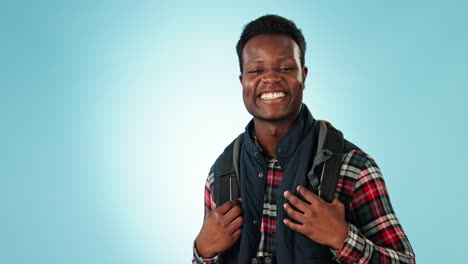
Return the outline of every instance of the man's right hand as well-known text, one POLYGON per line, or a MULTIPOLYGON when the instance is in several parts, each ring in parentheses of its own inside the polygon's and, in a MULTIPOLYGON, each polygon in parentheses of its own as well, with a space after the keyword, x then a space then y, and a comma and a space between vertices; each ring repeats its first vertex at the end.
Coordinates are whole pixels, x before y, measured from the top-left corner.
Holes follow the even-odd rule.
POLYGON ((196 248, 199 255, 204 258, 210 258, 229 249, 239 238, 241 234, 241 227, 243 223, 243 218, 241 215, 242 211, 240 201, 236 199, 227 202, 207 214, 205 218, 204 223, 200 232, 195 241, 196 248))

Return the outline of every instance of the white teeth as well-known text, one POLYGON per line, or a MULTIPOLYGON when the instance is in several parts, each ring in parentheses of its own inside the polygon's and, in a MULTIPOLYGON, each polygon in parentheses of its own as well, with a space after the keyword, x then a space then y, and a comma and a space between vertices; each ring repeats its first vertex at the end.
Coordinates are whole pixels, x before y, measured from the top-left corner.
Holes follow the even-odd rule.
POLYGON ((261 99, 266 100, 270 100, 280 98, 285 96, 285 93, 283 92, 269 92, 261 94, 261 99))

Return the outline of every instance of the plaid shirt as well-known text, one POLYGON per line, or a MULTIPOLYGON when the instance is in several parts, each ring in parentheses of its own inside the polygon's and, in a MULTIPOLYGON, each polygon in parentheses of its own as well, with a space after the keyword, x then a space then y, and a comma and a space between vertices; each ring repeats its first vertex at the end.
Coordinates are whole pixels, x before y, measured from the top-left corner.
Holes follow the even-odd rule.
MULTIPOLYGON (((331 249, 334 255, 333 260, 339 263, 415 263, 415 256, 411 246, 392 208, 382 174, 372 158, 360 150, 353 150, 344 155, 336 194, 338 199, 348 205, 347 214, 349 221, 348 235, 343 244, 338 250, 331 249)), ((263 217, 261 227, 261 238, 256 256, 275 255, 276 215, 275 190, 281 181, 282 175, 281 169, 275 159, 269 159, 266 189, 264 200, 263 217)), ((217 208, 214 199, 214 173, 210 170, 205 187, 205 213, 217 208)), ((202 263, 220 263, 220 255, 207 259, 199 257, 194 246, 193 264, 202 263)))

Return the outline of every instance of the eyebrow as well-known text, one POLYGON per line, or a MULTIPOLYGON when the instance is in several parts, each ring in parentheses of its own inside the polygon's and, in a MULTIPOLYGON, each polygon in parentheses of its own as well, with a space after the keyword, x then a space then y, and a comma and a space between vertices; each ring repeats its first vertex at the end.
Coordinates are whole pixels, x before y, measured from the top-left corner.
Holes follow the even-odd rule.
MULTIPOLYGON (((283 61, 291 59, 295 59, 291 56, 286 56, 288 57, 280 57, 276 60, 280 61, 283 61)), ((260 63, 264 61, 262 59, 258 59, 253 61, 247 62, 247 64, 252 63, 260 63)))
POLYGON ((290 59, 295 59, 291 56, 286 56, 288 57, 281 57, 277 59, 281 61, 282 61, 290 59))

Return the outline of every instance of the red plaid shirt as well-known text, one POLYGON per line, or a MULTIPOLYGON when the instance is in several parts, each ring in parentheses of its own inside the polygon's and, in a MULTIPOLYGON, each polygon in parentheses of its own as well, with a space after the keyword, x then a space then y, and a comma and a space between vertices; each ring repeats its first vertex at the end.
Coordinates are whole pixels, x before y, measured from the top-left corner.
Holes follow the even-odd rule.
MULTIPOLYGON (((382 174, 372 158, 360 150, 354 150, 344 155, 336 194, 338 199, 348 205, 347 210, 349 221, 348 235, 342 246, 337 250, 330 249, 334 255, 333 260, 338 263, 415 263, 415 256, 411 246, 392 208, 382 174)), ((275 255, 276 214, 276 205, 272 190, 280 184, 282 174, 281 169, 274 159, 270 159, 268 168, 266 189, 264 201, 263 217, 261 228, 261 238, 256 256, 275 255)), ((216 204, 214 200, 214 175, 212 170, 207 179, 205 189, 205 213, 216 208, 216 204)), ((219 254, 210 260, 199 257, 194 246, 193 264, 200 263, 220 263, 220 258, 219 254)))

